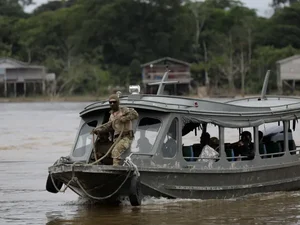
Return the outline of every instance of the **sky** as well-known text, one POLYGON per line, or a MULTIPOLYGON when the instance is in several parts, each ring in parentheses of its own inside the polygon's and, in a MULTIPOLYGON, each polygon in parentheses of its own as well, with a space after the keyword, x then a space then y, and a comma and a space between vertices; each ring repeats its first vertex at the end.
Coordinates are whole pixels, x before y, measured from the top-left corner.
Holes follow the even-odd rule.
MULTIPOLYGON (((272 10, 269 5, 272 0, 241 0, 247 7, 256 9, 258 14, 258 15, 262 16, 267 17, 271 16, 272 12, 272 10)), ((47 2, 49 0, 34 0, 35 3, 37 3, 33 6, 27 7, 26 11, 29 12, 30 12, 36 7, 42 4, 47 2)))

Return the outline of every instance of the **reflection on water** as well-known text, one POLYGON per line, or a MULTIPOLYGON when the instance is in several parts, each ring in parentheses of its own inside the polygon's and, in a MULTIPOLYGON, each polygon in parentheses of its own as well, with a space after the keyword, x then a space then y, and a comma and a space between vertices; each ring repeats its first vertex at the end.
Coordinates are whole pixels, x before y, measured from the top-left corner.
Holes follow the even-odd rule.
POLYGON ((151 198, 143 202, 143 206, 139 207, 132 207, 126 204, 120 207, 113 207, 81 204, 77 204, 70 216, 61 211, 47 213, 48 224, 77 224, 79 222, 86 225, 99 224, 118 225, 116 224, 148 225, 159 224, 172 224, 176 225, 187 224, 239 224, 243 225, 262 224, 288 224, 296 224, 299 220, 299 204, 300 196, 296 193, 275 193, 271 194, 256 195, 238 199, 228 200, 208 200, 204 201, 198 200, 178 200, 156 199, 151 198))
POLYGON ((57 159, 68 154, 72 146, 79 123, 78 113, 87 103, 6 103, 0 105, 0 224, 45 224, 50 225, 71 224, 82 224, 86 225, 103 224, 112 225, 116 224, 155 225, 172 224, 176 225, 195 224, 276 224, 300 224, 299 218, 300 214, 300 192, 262 194, 241 198, 228 200, 175 200, 146 198, 141 207, 131 207, 128 200, 124 200, 120 207, 111 207, 92 204, 86 200, 80 199, 68 189, 65 194, 52 194, 45 191, 45 183, 47 175, 47 168, 57 159))

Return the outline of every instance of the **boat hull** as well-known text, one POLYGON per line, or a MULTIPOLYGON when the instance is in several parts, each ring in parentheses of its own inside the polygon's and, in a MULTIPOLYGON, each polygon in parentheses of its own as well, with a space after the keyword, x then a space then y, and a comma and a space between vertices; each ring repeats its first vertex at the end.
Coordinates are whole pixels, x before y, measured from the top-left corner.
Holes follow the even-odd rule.
MULTIPOLYGON (((256 193, 286 191, 294 191, 300 189, 300 163, 292 163, 294 164, 277 167, 258 169, 220 170, 209 171, 173 169, 157 168, 140 168, 140 180, 142 193, 146 196, 174 198, 199 199, 228 199, 256 193)), ((121 196, 128 196, 130 193, 130 182, 133 175, 133 171, 128 171, 128 168, 123 167, 101 166, 76 167, 73 172, 69 169, 63 168, 57 165, 55 170, 50 170, 55 178, 62 181, 66 184, 72 179, 73 173, 77 180, 70 182, 69 187, 80 196, 110 199, 115 199, 121 196), (79 182, 82 187, 77 183, 79 182)))

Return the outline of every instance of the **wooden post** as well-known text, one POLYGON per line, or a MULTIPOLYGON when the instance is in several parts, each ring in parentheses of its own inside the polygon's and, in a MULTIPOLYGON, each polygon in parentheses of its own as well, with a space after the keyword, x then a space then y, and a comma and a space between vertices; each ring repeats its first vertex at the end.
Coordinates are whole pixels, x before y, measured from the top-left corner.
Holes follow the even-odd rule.
POLYGON ((281 69, 281 64, 277 64, 277 72, 276 70, 277 74, 277 86, 279 94, 282 94, 283 93, 282 80, 281 75, 281 71, 280 67, 281 69))
POLYGON ((36 95, 36 82, 33 82, 33 94, 36 95))
POLYGON ((42 82, 42 93, 44 96, 46 88, 45 81, 44 79, 42 82))
POLYGON ((7 97, 7 78, 5 73, 4 78, 4 96, 7 97))
POLYGON ((14 96, 17 97, 17 84, 18 83, 14 82, 14 96))
POLYGON ((292 88, 292 92, 294 95, 295 87, 295 80, 293 80, 292 88))
POLYGON ((24 96, 26 96, 26 81, 24 79, 24 84, 23 82, 24 88, 24 96))

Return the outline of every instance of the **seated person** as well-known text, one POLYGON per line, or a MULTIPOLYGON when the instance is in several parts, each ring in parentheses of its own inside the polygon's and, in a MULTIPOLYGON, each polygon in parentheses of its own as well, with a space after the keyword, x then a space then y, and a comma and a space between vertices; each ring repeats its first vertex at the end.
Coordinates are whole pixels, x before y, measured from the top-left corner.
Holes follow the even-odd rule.
POLYGON ((194 156, 198 157, 201 153, 204 146, 209 144, 210 140, 210 134, 206 132, 202 133, 202 134, 200 138, 200 143, 194 144, 193 143, 193 148, 194 156))
POLYGON ((217 151, 219 151, 219 139, 216 137, 211 137, 210 140, 209 145, 217 151))
POLYGON ((152 147, 152 146, 148 138, 144 136, 145 137, 140 137, 137 141, 137 146, 135 147, 139 148, 139 152, 148 153, 151 151, 152 147))
POLYGON ((215 161, 216 158, 218 158, 219 154, 218 152, 213 149, 213 148, 209 146, 210 142, 210 134, 206 132, 201 135, 201 141, 200 145, 202 146, 201 153, 200 153, 198 161, 208 162, 212 160, 215 161))
POLYGON ((244 158, 241 160, 250 160, 254 159, 255 152, 254 151, 254 144, 250 141, 252 141, 251 133, 248 131, 244 131, 241 135, 241 140, 235 143, 231 144, 231 148, 232 147, 234 151, 235 157, 240 156, 245 156, 248 158, 244 158))
MULTIPOLYGON (((268 154, 267 153, 266 148, 263 138, 263 133, 262 131, 258 131, 259 143, 259 153, 262 155, 268 154)), ((261 156, 263 157, 261 158, 265 158, 268 156, 261 156)))

